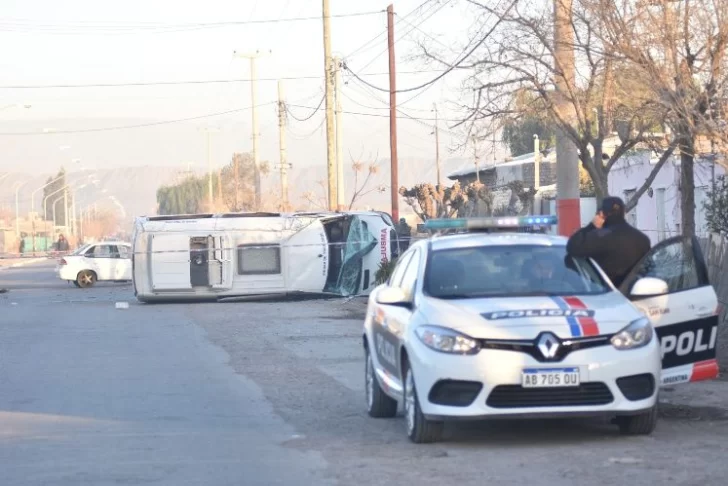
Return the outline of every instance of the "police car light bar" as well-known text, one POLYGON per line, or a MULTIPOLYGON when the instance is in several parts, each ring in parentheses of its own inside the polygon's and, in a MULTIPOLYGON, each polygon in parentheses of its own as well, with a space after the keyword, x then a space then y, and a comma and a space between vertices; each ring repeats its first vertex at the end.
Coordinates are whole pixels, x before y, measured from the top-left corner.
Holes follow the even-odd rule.
POLYGON ((459 229, 469 230, 504 228, 525 228, 539 226, 548 226, 557 224, 557 217, 554 215, 543 215, 539 216, 501 217, 468 218, 442 219, 430 219, 425 221, 424 225, 425 229, 434 230, 459 229))

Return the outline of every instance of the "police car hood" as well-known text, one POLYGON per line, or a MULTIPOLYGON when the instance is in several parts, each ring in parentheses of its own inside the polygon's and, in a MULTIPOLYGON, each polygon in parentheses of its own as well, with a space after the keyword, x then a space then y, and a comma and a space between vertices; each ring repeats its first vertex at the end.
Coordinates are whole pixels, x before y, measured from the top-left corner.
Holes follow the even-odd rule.
POLYGON ((615 291, 597 295, 519 297, 507 298, 506 297, 452 300, 427 297, 420 308, 426 323, 450 328, 476 338, 507 339, 530 339, 536 337, 540 332, 550 331, 562 338, 616 333, 642 315, 621 293, 615 291))

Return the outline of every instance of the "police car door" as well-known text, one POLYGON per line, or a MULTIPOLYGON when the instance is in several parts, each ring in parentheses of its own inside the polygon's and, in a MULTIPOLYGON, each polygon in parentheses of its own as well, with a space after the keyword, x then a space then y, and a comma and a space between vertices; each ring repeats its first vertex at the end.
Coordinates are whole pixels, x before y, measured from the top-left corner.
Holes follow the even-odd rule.
POLYGON ((620 290, 650 319, 660 340, 662 352, 662 384, 666 385, 692 381, 712 379, 717 376, 716 346, 718 319, 718 303, 716 294, 709 282, 707 268, 697 239, 693 237, 676 237, 663 241, 654 247, 636 267, 624 282, 620 290), (644 277, 656 277, 668 283, 668 294, 643 297, 630 296, 630 290, 636 281, 644 277))
MULTIPOLYGON (((412 314, 412 308, 407 306, 378 304, 378 312, 373 322, 373 336, 378 364, 399 381, 401 377, 399 357, 400 341, 404 330, 412 314)), ((419 268, 420 255, 419 250, 412 250, 403 254, 394 271, 388 284, 391 287, 399 287, 411 298, 413 297, 414 287, 419 268)))

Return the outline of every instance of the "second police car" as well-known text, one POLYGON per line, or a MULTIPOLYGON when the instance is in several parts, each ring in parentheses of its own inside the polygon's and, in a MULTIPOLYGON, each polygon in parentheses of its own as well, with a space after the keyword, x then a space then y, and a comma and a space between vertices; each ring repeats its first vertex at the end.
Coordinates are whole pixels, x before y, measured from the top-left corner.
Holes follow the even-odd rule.
MULTIPOLYGON (((435 237, 415 243, 399 259, 389 281, 370 293, 364 329, 366 404, 371 417, 393 417, 403 401, 407 435, 415 443, 439 440, 446 420, 532 417, 589 416, 611 416, 623 434, 650 434, 656 426, 659 385, 710 379, 717 377, 716 346, 718 318, 717 297, 708 280, 705 264, 696 239, 677 237, 661 242, 638 264, 620 289, 615 288, 601 269, 591 260, 566 256, 566 238, 541 234, 475 232, 435 237)), ((428 228, 478 230, 513 228, 556 223, 555 216, 427 221, 428 228)))

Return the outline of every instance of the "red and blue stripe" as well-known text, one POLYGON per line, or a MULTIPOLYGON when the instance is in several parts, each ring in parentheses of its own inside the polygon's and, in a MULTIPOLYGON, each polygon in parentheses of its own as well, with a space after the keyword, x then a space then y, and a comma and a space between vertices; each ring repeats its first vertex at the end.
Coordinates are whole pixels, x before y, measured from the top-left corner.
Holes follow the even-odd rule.
MULTIPOLYGON (((566 319, 569 325, 572 337, 591 336, 599 335, 599 329, 597 324, 593 317, 581 317, 567 316, 566 319)), ((556 303, 560 310, 583 310, 587 309, 586 305, 577 297, 557 297, 555 296, 551 299, 556 303)))

